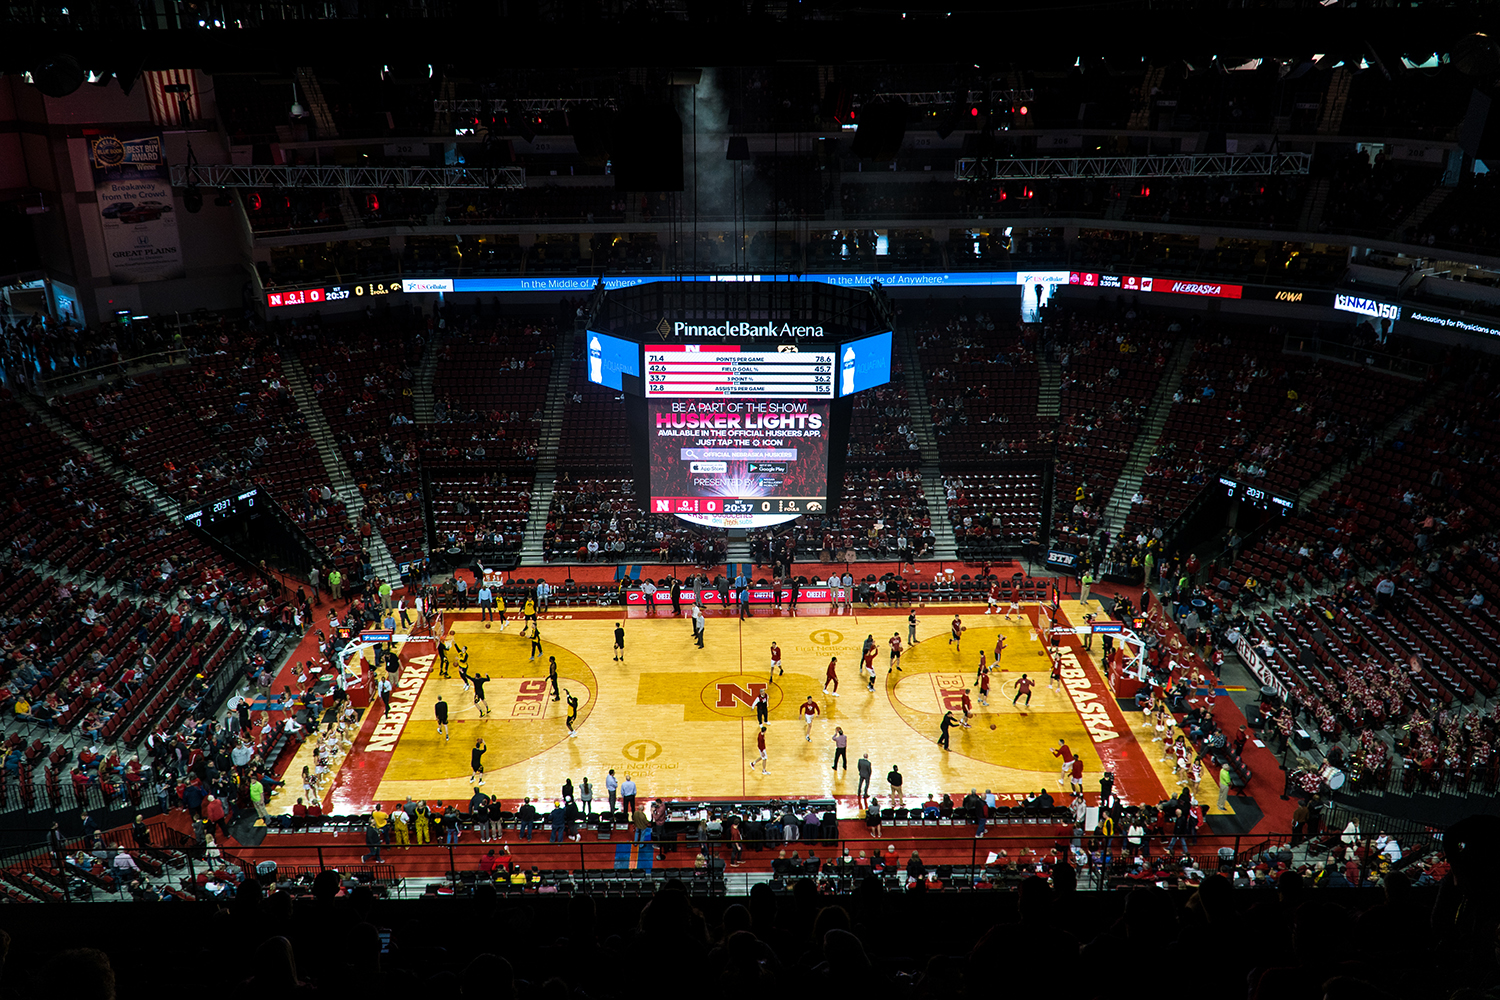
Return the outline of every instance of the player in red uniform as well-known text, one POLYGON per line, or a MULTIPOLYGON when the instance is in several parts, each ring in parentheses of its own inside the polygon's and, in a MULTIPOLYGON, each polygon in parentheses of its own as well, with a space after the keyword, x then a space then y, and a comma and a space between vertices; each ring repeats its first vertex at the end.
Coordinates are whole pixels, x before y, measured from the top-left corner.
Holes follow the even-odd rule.
POLYGON ((888 668, 888 674, 890 669, 901 670, 900 663, 903 650, 902 640, 898 632, 894 632, 892 637, 888 642, 890 646, 890 665, 888 668))
POLYGON ((990 685, 990 675, 988 671, 981 676, 979 682, 979 703, 983 706, 988 707, 988 696, 990 685))
POLYGON ((981 648, 979 661, 976 673, 976 683, 981 676, 988 672, 984 651, 981 648))
POLYGON ((766 726, 761 724, 757 736, 758 760, 753 760, 749 766, 751 770, 754 770, 757 762, 761 764, 761 770, 762 774, 768 774, 766 743, 766 726))
POLYGON ((961 636, 965 628, 962 624, 960 616, 956 613, 951 623, 951 627, 949 643, 951 645, 957 644, 961 653, 961 636))
POLYGON ((1083 776, 1084 768, 1082 759, 1076 755, 1070 766, 1071 786, 1073 792, 1077 794, 1082 794, 1083 790, 1083 776))
POLYGON ((1062 786, 1071 774, 1074 755, 1063 738, 1059 738, 1059 745, 1051 751, 1052 755, 1061 759, 1061 771, 1058 785, 1062 786))
POLYGON ((999 581, 991 581, 988 592, 987 605, 985 614, 999 614, 999 607, 1001 599, 999 581))
POLYGON ((771 682, 779 674, 784 675, 784 669, 781 663, 781 651, 777 643, 773 641, 770 648, 770 673, 767 686, 769 687, 771 682))
POLYGON ((868 675, 873 687, 873 680, 876 672, 873 664, 879 648, 873 642, 864 649, 862 660, 861 673, 868 675))
POLYGON ((1000 634, 997 638, 993 659, 994 668, 999 670, 1002 653, 1006 647, 1006 641, 1004 636, 1000 634))
POLYGON ((822 689, 823 693, 828 694, 828 686, 831 682, 833 686, 832 696, 838 697, 837 657, 832 657, 828 665, 826 674, 825 683, 822 689))
POLYGON ((1015 706, 1024 695, 1027 703, 1027 708, 1022 710, 1023 712, 1029 709, 1031 694, 1034 684, 1024 672, 1020 679, 1015 682, 1016 696, 1012 699, 1015 706))
POLYGON ((1049 683, 1049 690, 1059 690, 1062 686, 1062 662, 1060 656, 1054 653, 1051 662, 1051 669, 1049 683))
POLYGON ((969 689, 965 688, 962 694, 961 706, 963 718, 962 725, 965 728, 970 728, 969 720, 972 715, 972 702, 970 696, 969 689))
POLYGON ((809 694, 799 710, 803 718, 806 741, 811 742, 811 728, 814 717, 822 713, 819 707, 809 694))

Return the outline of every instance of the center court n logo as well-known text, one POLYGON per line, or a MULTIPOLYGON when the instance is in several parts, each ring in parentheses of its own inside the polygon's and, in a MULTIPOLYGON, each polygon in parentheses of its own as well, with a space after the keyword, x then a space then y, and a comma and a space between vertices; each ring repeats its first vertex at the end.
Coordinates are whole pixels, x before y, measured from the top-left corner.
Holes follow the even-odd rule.
POLYGON ((752 708, 758 696, 768 688, 765 683, 753 682, 744 687, 736 683, 720 681, 716 683, 717 693, 716 708, 733 708, 737 702, 752 708))

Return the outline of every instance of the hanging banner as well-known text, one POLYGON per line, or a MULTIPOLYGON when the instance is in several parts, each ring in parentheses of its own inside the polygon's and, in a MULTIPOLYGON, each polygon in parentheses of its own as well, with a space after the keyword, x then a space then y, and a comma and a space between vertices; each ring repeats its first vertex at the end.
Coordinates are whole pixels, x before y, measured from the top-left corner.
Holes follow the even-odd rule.
POLYGON ((133 136, 110 134, 90 138, 90 158, 111 278, 117 283, 136 283, 184 277, 185 271, 167 164, 160 132, 133 136))

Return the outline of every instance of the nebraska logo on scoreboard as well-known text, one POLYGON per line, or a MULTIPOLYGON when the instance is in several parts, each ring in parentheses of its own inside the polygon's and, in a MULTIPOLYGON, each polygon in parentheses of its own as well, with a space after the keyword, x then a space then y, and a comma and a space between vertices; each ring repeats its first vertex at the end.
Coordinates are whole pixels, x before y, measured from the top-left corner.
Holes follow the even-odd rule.
POLYGON ((1115 289, 1153 293, 1170 293, 1238 299, 1242 297, 1243 287, 1238 285, 1174 280, 1142 276, 1106 274, 1091 272, 1070 272, 1068 281, 1070 285, 1088 288, 1115 289))
POLYGON ((270 308, 323 302, 325 297, 323 288, 312 288, 299 290, 267 293, 267 304, 270 308))
POLYGON ((1160 287, 1155 290, 1183 294, 1214 297, 1232 298, 1236 299, 1241 298, 1242 286, 1223 284, 1169 280, 1162 282, 1160 287))

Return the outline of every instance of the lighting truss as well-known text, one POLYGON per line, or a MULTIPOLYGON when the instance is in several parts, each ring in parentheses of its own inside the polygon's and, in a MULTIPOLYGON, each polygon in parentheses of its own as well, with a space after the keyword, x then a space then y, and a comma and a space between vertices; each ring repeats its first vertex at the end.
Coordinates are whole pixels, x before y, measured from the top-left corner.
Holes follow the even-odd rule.
POLYGON ((193 164, 172 164, 171 170, 172 182, 176 187, 293 189, 302 188, 410 189, 517 189, 526 187, 525 168, 515 166, 495 167, 446 166, 436 167, 277 165, 193 164))
POLYGON ((1308 174, 1312 154, 1300 152, 1244 154, 1178 154, 1147 156, 1050 157, 1022 158, 962 158, 955 161, 954 180, 978 182, 1014 180, 1107 179, 1199 177, 1236 177, 1308 174))
POLYGON ((434 113, 478 114, 485 112, 498 115, 513 110, 536 114, 543 114, 567 110, 574 107, 596 107, 614 109, 617 103, 612 99, 584 98, 519 98, 515 99, 434 99, 431 106, 434 113))
POLYGON ((997 103, 1030 104, 1035 102, 1035 93, 1033 88, 1013 89, 993 90, 894 92, 883 92, 872 95, 865 103, 901 101, 912 107, 922 106, 977 105, 988 100, 997 103))

